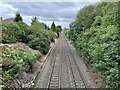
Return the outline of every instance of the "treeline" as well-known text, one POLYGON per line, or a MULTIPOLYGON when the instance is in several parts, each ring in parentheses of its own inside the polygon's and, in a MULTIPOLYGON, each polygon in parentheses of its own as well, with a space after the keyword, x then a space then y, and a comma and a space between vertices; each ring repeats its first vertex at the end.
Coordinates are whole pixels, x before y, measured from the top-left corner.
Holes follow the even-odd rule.
POLYGON ((10 23, 2 23, 2 43, 6 44, 7 43, 12 43, 21 42, 25 43, 33 49, 38 50, 43 54, 46 54, 48 51, 50 47, 50 43, 55 41, 54 40, 54 39, 59 37, 60 32, 62 31, 62 27, 59 25, 57 26, 56 27, 54 21, 52 24, 50 29, 46 24, 45 24, 41 22, 38 21, 37 17, 33 17, 32 19, 31 26, 29 26, 25 23, 22 20, 22 16, 21 18, 20 13, 17 12, 15 17, 14 22, 10 23))
POLYGON ((2 27, 2 44, 0 44, 0 46, 2 49, 1 55, 2 55, 0 62, 1 65, 2 63, 2 73, 3 83, 4 87, 12 87, 12 80, 14 80, 20 76, 22 71, 28 72, 32 72, 33 64, 34 66, 35 61, 43 55, 47 54, 51 46, 49 45, 53 42, 58 38, 61 31, 62 31, 62 27, 59 25, 60 26, 56 26, 54 22, 53 23, 50 28, 45 24, 41 22, 38 21, 37 17, 33 17, 31 20, 31 26, 29 26, 25 23, 24 23, 21 14, 17 12, 13 22, 6 22, 0 23, 2 27))
POLYGON ((70 24, 70 30, 67 30, 67 33, 66 33, 68 37, 71 41, 72 43, 75 47, 80 56, 90 64, 92 65, 94 69, 98 71, 102 79, 107 83, 109 87, 117 88, 120 87, 120 79, 118 69, 118 63, 120 63, 119 44, 120 37, 119 36, 119 31, 118 14, 120 11, 118 10, 119 8, 118 2, 103 2, 101 3, 97 3, 93 5, 86 6, 79 11, 76 17, 75 21, 70 24))

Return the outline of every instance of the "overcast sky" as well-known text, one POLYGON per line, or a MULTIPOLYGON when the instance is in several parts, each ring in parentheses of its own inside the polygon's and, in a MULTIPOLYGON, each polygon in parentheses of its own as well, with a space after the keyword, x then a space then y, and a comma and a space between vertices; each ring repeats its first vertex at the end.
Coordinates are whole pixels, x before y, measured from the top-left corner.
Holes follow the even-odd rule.
POLYGON ((30 25, 31 21, 31 19, 34 15, 35 16, 39 19, 39 21, 43 22, 49 26, 50 26, 53 21, 55 21, 55 24, 60 25, 62 25, 64 27, 69 27, 69 23, 73 21, 76 16, 77 13, 83 6, 88 5, 96 2, 11 2, 7 3, 9 2, 4 2, 2 5, 2 17, 5 18, 13 18, 15 17, 15 13, 18 11, 19 11, 24 21, 25 22, 30 25))

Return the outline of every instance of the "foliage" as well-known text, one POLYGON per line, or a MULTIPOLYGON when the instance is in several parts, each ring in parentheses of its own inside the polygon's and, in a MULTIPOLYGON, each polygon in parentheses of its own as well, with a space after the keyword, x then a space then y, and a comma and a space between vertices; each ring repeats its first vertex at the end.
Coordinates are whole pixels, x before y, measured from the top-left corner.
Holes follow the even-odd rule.
POLYGON ((28 45, 32 48, 38 50, 43 54, 47 54, 48 50, 49 52, 50 46, 50 42, 54 41, 55 35, 55 33, 51 30, 46 30, 44 24, 39 22, 34 23, 33 25, 29 27, 29 31, 30 31, 28 35, 27 34, 28 41, 28 45))
POLYGON ((56 32, 56 27, 54 21, 51 26, 51 30, 55 32, 56 32))
POLYGON ((24 23, 20 21, 19 22, 15 23, 17 22, 9 23, 3 23, 2 26, 2 43, 11 43, 20 42, 24 42, 26 37, 25 33, 25 29, 26 31, 28 26, 24 23))
POLYGON ((23 49, 19 49, 11 46, 5 45, 4 45, 0 48, 2 48, 2 60, 0 60, 0 62, 2 65, 3 76, 6 80, 13 79, 17 77, 18 77, 19 73, 25 68, 27 71, 31 71, 32 69, 33 64, 36 59, 40 53, 37 51, 31 49, 28 51, 24 51, 23 49))
POLYGON ((47 54, 48 50, 49 52, 50 47, 50 43, 49 39, 45 38, 35 38, 28 43, 31 48, 41 51, 42 54, 47 54))
POLYGON ((67 35, 68 35, 69 40, 70 39, 80 55, 89 63, 97 70, 99 71, 99 73, 105 82, 111 87, 118 88, 120 85, 118 73, 118 63, 120 63, 120 56, 118 52, 119 52, 119 43, 118 45, 119 37, 119 31, 117 23, 117 17, 118 3, 102 2, 103 3, 99 3, 96 5, 90 5, 85 7, 79 11, 75 21, 70 24, 70 30, 67 35))
POLYGON ((35 23, 36 22, 38 22, 37 17, 34 17, 30 20, 32 20, 31 25, 35 23))
POLYGON ((56 33, 51 30, 47 30, 49 29, 45 27, 47 26, 43 23, 36 21, 38 22, 34 22, 34 24, 33 24, 30 26, 29 26, 23 22, 21 21, 17 22, 16 24, 16 22, 10 23, 3 23, 2 26, 3 27, 2 30, 2 43, 9 43, 22 42, 26 43, 32 48, 38 50, 43 54, 47 54, 48 51, 50 47, 50 42, 54 42, 54 38, 56 38, 56 33))
POLYGON ((60 32, 62 31, 62 28, 59 24, 56 28, 57 36, 59 37, 60 32))
POLYGON ((25 53, 24 57, 23 58, 24 62, 24 66, 28 67, 27 68, 27 71, 31 71, 33 67, 33 64, 37 58, 39 54, 39 52, 35 50, 30 50, 29 52, 25 53))
POLYGON ((54 22, 53 22, 51 26, 51 30, 57 34, 57 37, 59 37, 60 32, 61 34, 62 28, 60 25, 56 26, 54 22))
POLYGON ((65 28, 63 31, 65 35, 69 38, 69 34, 70 30, 71 29, 65 28))
POLYGON ((19 37, 18 36, 22 34, 22 31, 21 31, 19 26, 15 23, 10 23, 8 24, 3 24, 2 29, 2 42, 5 43, 13 43, 18 41, 19 39, 19 37))
POLYGON ((29 72, 32 71, 33 65, 35 61, 35 59, 36 61, 39 54, 40 56, 40 52, 43 54, 47 54, 50 48, 51 41, 52 42, 54 42, 54 40, 56 37, 57 36, 56 33, 49 29, 49 27, 45 24, 38 21, 37 18, 33 18, 32 20, 32 24, 33 25, 29 26, 20 20, 20 14, 17 14, 16 17, 16 22, 8 23, 0 23, 1 26, 2 24, 2 44, 0 45, 3 45, 2 48, 3 51, 0 55, 2 55, 2 57, 0 57, 0 63, 2 66, 3 73, 2 71, 3 78, 7 81, 18 77, 21 72, 21 71, 25 71, 29 72), (29 47, 29 49, 25 50, 26 46, 25 48, 26 44, 25 46, 24 44, 22 49, 19 49, 19 45, 14 47, 12 47, 18 43, 19 42, 21 42, 27 44, 29 47), (8 46, 11 45, 11 42, 13 46, 8 46), (40 51, 36 51, 37 50, 38 50, 40 51), (34 49, 36 50, 33 50, 34 49))
POLYGON ((17 12, 14 20, 16 21, 14 22, 17 22, 22 21, 22 18, 19 12, 17 12))
POLYGON ((56 41, 53 39, 57 38, 57 37, 56 33, 51 30, 49 30, 48 33, 49 39, 50 37, 51 42, 52 42, 56 41))
POLYGON ((27 37, 28 28, 29 26, 25 23, 21 21, 20 21, 17 23, 20 28, 20 29, 22 32, 23 33, 18 36, 19 38, 20 39, 17 41, 22 42, 26 43, 27 42, 26 37, 27 39, 26 35, 27 37))

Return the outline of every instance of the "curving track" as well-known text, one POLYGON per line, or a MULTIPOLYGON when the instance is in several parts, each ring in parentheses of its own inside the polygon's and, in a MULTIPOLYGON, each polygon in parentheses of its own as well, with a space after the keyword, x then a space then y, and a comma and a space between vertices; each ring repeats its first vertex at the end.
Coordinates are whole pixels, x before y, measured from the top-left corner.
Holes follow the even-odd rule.
POLYGON ((38 75, 36 84, 36 88, 60 88, 58 89, 63 88, 86 88, 87 86, 82 76, 79 62, 80 61, 74 49, 68 42, 63 33, 62 33, 60 37, 56 43, 54 47, 49 54, 47 58, 41 73, 38 75))

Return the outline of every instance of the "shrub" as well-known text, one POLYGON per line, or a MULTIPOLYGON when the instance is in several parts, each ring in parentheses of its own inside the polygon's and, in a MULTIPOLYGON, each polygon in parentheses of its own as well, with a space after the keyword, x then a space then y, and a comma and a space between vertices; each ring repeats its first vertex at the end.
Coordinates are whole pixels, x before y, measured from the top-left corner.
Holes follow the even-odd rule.
POLYGON ((48 33, 49 39, 50 37, 51 42, 54 42, 54 39, 58 37, 57 36, 56 33, 51 30, 49 30, 48 33))
POLYGON ((47 54, 47 53, 50 48, 50 43, 49 39, 45 38, 35 38, 27 44, 29 45, 29 46, 34 49, 38 50, 43 54, 47 54))
POLYGON ((29 32, 28 28, 29 26, 25 23, 21 21, 19 21, 18 23, 17 21, 18 27, 19 25, 21 32, 22 30, 22 34, 19 35, 19 42, 22 42, 27 43, 27 37, 26 37, 29 32))
POLYGON ((19 37, 18 37, 21 33, 22 35, 22 33, 19 27, 16 23, 10 23, 8 24, 3 24, 2 27, 2 43, 13 43, 18 41, 19 37))
POLYGON ((69 39, 69 35, 68 35, 70 31, 68 28, 65 28, 63 32, 64 32, 64 33, 69 39))
POLYGON ((30 50, 29 52, 25 53, 24 58, 23 56, 24 65, 27 66, 27 71, 32 71, 33 65, 39 54, 39 52, 35 50, 30 50))
POLYGON ((27 34, 28 41, 28 45, 33 49, 38 50, 43 54, 47 54, 48 50, 49 52, 50 46, 50 42, 54 41, 54 39, 56 36, 54 32, 50 30, 46 30, 44 27, 43 29, 40 22, 38 22, 34 23, 31 27, 30 25, 29 30, 30 31, 28 35, 27 34))
POLYGON ((26 52, 21 49, 18 49, 14 47, 9 46, 11 47, 7 46, 9 45, 6 45, 2 46, 2 51, 3 49, 2 54, 2 60, 0 60, 0 61, 2 65, 2 71, 3 71, 2 73, 3 77, 7 80, 17 78, 20 72, 26 67, 29 67, 25 69, 28 71, 31 71, 33 64, 35 60, 38 56, 40 53, 37 51, 31 49, 26 52))
POLYGON ((120 59, 119 61, 120 55, 118 54, 119 52, 119 47, 118 43, 119 39, 119 31, 117 23, 117 17, 116 13, 118 8, 118 4, 117 3, 103 2, 97 5, 87 6, 79 11, 79 12, 76 19, 70 26, 70 30, 67 35, 72 42, 75 47, 82 58, 92 65, 94 69, 98 70, 99 73, 102 78, 109 86, 110 87, 117 88, 120 86, 118 72, 118 63, 120 63, 120 59))
POLYGON ((22 42, 26 42, 26 35, 25 31, 26 31, 28 26, 24 23, 22 22, 16 22, 18 23, 12 22, 14 23, 5 23, 7 24, 3 23, 2 28, 2 43, 9 43, 22 42))

